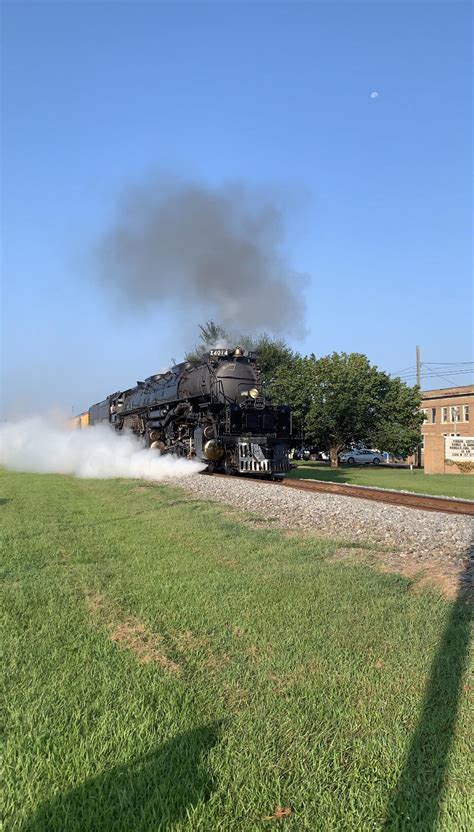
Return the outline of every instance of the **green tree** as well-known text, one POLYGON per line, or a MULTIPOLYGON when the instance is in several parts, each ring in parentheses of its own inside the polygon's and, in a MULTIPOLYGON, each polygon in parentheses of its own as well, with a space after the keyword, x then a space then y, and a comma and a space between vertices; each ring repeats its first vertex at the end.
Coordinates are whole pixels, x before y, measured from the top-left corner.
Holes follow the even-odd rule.
POLYGON ((419 439, 420 418, 418 409, 420 398, 418 388, 409 388, 398 379, 392 379, 385 373, 372 366, 366 356, 361 354, 334 353, 315 361, 311 378, 310 402, 305 420, 306 433, 323 449, 329 450, 331 467, 338 467, 338 453, 346 447, 356 443, 376 444, 382 450, 403 452, 414 447, 419 439))
POLYGON ((420 428, 424 418, 420 410, 421 396, 418 386, 409 387, 398 378, 392 378, 383 401, 381 417, 378 424, 371 437, 373 446, 393 454, 405 457, 412 453, 420 442, 420 428))
POLYGON ((280 368, 289 366, 294 358, 293 352, 283 339, 272 338, 268 333, 262 333, 255 336, 229 333, 219 324, 211 320, 199 325, 200 335, 200 341, 191 352, 187 353, 184 359, 195 363, 200 361, 205 352, 214 347, 224 345, 235 346, 240 345, 246 350, 258 352, 258 362, 261 372, 263 381, 269 390, 273 379, 280 368))
POLYGON ((211 320, 199 325, 200 334, 199 339, 200 343, 196 344, 193 350, 185 354, 185 360, 194 363, 198 363, 206 352, 210 349, 224 343, 228 343, 231 340, 229 335, 221 325, 211 320))
POLYGON ((269 392, 273 402, 280 404, 289 404, 292 409, 294 434, 306 435, 308 417, 313 400, 316 380, 315 376, 316 370, 316 359, 314 355, 303 357, 297 354, 292 356, 292 360, 279 365, 269 386, 269 392))
POLYGON ((260 368, 263 380, 266 386, 267 392, 271 395, 274 384, 278 374, 285 368, 290 368, 294 363, 296 356, 284 340, 273 338, 265 332, 253 338, 245 339, 241 339, 240 343, 247 349, 255 351, 258 356, 258 364, 260 368))

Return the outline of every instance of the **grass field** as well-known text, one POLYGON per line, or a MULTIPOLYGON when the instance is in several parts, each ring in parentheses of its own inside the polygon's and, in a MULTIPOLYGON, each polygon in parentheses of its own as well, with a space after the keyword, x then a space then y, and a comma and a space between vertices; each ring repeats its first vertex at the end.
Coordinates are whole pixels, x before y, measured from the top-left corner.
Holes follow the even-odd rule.
POLYGON ((427 494, 462 498, 474 500, 474 477, 461 474, 425 474, 423 470, 413 470, 370 465, 356 466, 342 465, 337 469, 331 469, 327 464, 313 461, 301 461, 292 463, 298 467, 290 472, 289 477, 294 478, 312 478, 329 481, 417 492, 427 494))
POLYGON ((0 473, 3 553, 3 671, 6 682, 6 830, 57 832, 144 832, 160 830, 267 830, 467 830, 469 826, 469 737, 467 667, 469 607, 462 598, 450 603, 436 594, 414 591, 409 580, 332 559, 339 543, 250 527, 224 508, 199 502, 175 488, 129 481, 80 481, 64 476, 0 473), (292 811, 279 820, 276 806, 292 811))

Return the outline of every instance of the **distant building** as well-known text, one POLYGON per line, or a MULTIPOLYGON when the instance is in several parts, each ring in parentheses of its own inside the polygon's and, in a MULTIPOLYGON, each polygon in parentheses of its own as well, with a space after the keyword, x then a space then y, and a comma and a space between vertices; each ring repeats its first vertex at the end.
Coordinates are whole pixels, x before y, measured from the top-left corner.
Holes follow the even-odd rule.
POLYGON ((421 448, 421 461, 426 473, 474 473, 474 384, 457 387, 443 388, 435 390, 422 391, 421 409, 425 417, 421 430, 422 437, 421 448))

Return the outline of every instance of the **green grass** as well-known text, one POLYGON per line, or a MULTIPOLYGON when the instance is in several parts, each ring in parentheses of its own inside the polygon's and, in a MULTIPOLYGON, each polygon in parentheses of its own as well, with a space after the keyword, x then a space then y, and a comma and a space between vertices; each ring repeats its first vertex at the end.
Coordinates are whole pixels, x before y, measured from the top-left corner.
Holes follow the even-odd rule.
POLYGON ((125 832, 167 830, 292 830, 467 830, 469 813, 469 728, 465 674, 469 608, 462 599, 451 603, 434 593, 415 593, 410 581, 362 566, 330 561, 338 543, 249 528, 219 507, 189 498, 179 489, 130 481, 80 481, 68 477, 0 472, 3 555, 3 671, 6 683, 5 829, 34 832, 125 832), (278 805, 293 810, 286 820, 266 820, 278 805), (157 660, 142 663, 143 652, 157 660))
POLYGON ((409 491, 427 494, 461 498, 474 500, 474 477, 461 474, 425 474, 423 470, 399 468, 390 468, 383 465, 378 466, 370 465, 354 466, 345 464, 336 469, 331 469, 328 464, 312 461, 300 461, 292 464, 298 466, 289 473, 289 478, 311 478, 340 483, 345 483, 409 491))

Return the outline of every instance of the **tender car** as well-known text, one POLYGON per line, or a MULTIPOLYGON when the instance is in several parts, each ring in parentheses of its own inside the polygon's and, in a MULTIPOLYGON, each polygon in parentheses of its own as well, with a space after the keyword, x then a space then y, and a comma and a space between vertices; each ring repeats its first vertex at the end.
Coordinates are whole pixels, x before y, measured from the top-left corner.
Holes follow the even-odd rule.
POLYGON ((376 451, 362 448, 358 448, 356 449, 351 449, 340 454, 339 457, 339 461, 343 463, 354 464, 372 464, 377 465, 385 461, 384 454, 376 451))

